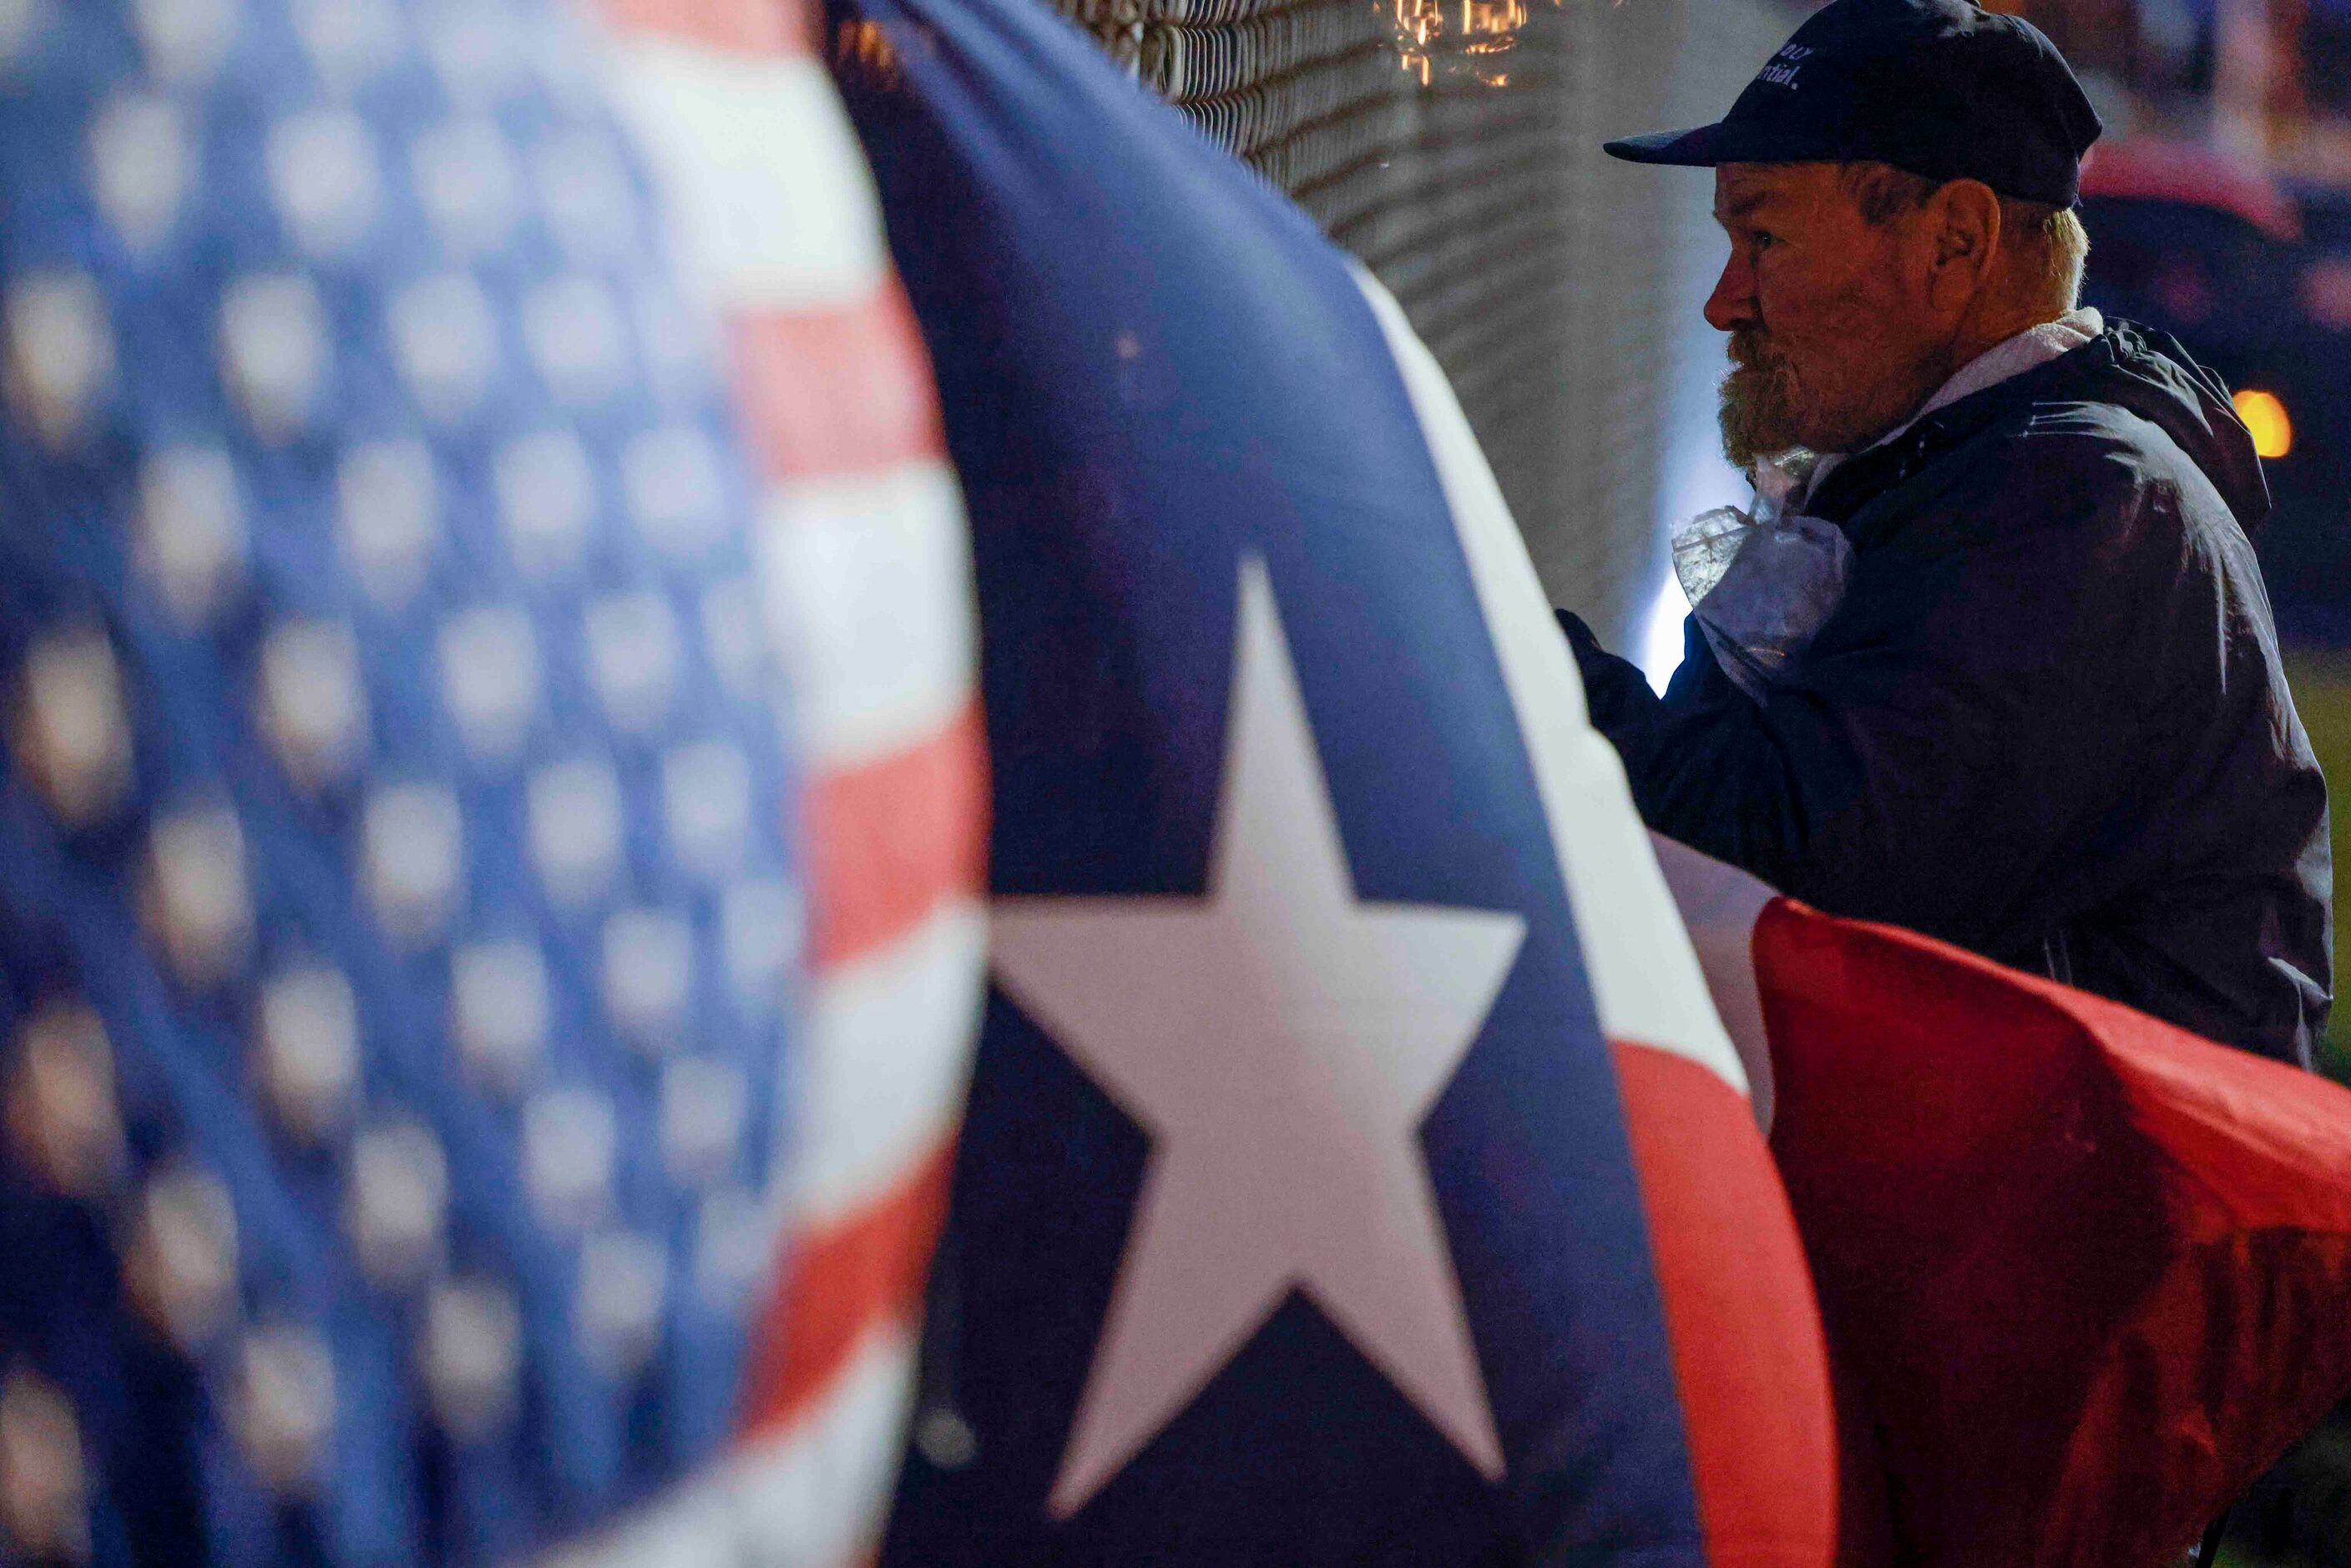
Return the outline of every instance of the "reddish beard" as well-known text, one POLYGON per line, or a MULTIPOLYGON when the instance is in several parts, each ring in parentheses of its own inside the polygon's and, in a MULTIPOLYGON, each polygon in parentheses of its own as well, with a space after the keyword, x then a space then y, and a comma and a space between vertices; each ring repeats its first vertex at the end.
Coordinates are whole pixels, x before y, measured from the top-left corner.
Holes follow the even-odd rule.
POLYGON ((1786 361, 1765 347, 1761 333, 1750 328, 1732 332, 1728 350, 1732 367, 1721 384, 1719 421, 1725 455, 1736 466, 1748 469, 1759 457, 1775 455, 1800 445, 1797 384, 1786 361))

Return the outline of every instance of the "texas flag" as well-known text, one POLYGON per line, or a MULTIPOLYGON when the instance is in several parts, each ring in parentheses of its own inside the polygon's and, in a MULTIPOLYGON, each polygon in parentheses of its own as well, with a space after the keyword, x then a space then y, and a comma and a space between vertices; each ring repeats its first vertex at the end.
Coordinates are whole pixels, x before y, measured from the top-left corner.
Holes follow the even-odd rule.
POLYGON ((2325 1080, 2206 1041, 2099 998, 1998 966, 1912 932, 1827 917, 1677 844, 1657 849, 1732 1030, 1769 1047, 1777 1101, 1771 1142, 1804 1237, 1839 1376, 1844 1563, 2137 1568, 2176 1556, 2351 1386, 2351 1094, 2325 1080))
POLYGON ((909 1459, 883 1563, 1458 1563, 1535 1559, 1818 1565, 1833 1537, 1830 1405, 1817 1318, 1796 1239, 1730 1045, 1502 500, 1444 381, 1391 300, 1282 201, 1031 0, 863 0, 831 16, 836 71, 876 176, 894 254, 929 346, 973 531, 993 800, 991 988, 930 1306, 909 1459))

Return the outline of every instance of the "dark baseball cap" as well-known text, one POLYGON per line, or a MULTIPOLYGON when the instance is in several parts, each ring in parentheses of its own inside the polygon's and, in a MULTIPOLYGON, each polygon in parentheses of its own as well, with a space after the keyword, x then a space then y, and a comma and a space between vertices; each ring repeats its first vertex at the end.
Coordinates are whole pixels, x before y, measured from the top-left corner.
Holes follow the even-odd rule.
POLYGON ((1630 162, 1708 167, 1727 162, 1880 162, 1936 180, 1975 178, 2004 196, 2064 206, 2076 202, 2081 158, 2101 132, 2102 124, 2066 61, 2044 35, 2018 16, 1992 14, 1966 0, 1834 0, 1805 22, 1747 87, 1722 120, 1700 128, 1609 141, 1605 152, 1630 162))

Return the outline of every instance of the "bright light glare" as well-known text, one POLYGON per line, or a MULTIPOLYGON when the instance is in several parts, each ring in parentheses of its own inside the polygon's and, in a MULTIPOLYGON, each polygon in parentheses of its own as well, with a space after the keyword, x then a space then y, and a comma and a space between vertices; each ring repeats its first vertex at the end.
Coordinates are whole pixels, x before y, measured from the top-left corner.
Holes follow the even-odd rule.
POLYGON ((1682 661, 1684 644, 1683 623, 1691 608, 1677 577, 1669 570, 1649 613, 1637 662, 1653 687, 1661 694, 1682 661))
POLYGON ((2283 402, 2272 392, 2249 388, 2238 391, 2233 397, 2235 410, 2251 433, 2259 456, 2265 459, 2282 458, 2291 452, 2294 437, 2293 426, 2283 402))

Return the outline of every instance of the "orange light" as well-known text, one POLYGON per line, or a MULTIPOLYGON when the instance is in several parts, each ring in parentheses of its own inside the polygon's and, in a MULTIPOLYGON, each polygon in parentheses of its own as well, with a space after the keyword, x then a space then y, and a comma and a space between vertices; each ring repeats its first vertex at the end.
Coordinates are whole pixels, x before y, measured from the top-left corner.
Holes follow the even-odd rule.
POLYGON ((2232 399, 2235 410, 2252 434, 2258 455, 2264 459, 2283 458, 2291 452, 2294 437, 2293 424, 2283 403, 2276 395, 2266 391, 2250 388, 2238 391, 2232 399))

